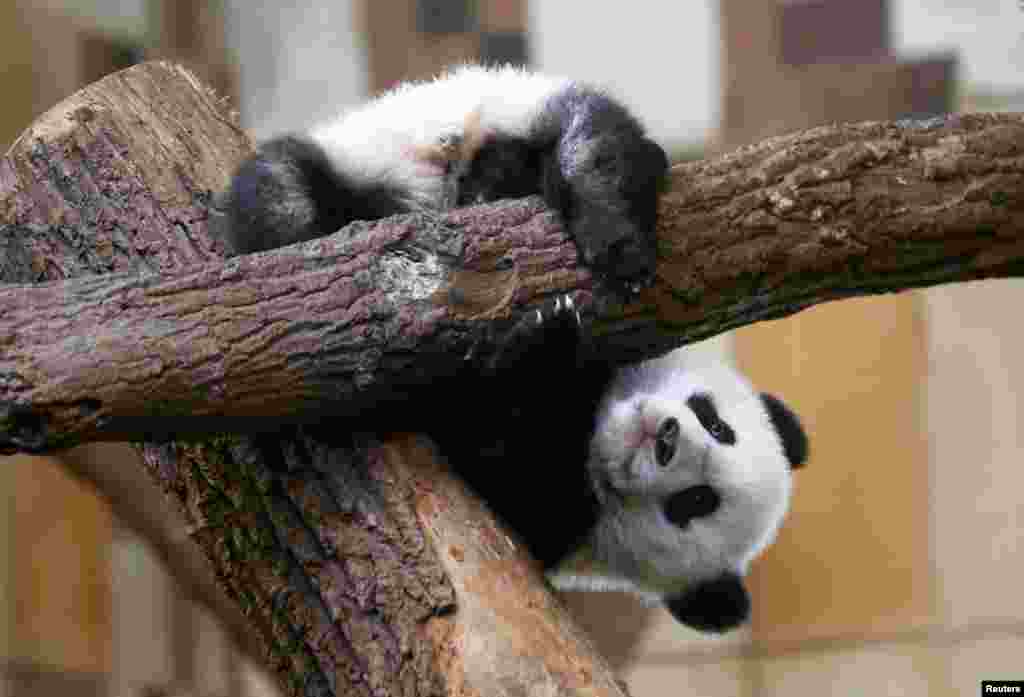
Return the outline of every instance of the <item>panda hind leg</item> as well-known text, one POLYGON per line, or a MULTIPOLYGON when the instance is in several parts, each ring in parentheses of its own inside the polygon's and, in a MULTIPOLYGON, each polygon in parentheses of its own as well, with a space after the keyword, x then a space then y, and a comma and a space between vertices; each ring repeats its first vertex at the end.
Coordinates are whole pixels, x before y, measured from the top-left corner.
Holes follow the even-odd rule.
POLYGON ((408 210, 394 193, 380 186, 363 184, 337 170, 321 146, 299 136, 283 136, 267 141, 247 160, 242 164, 233 178, 222 205, 225 215, 222 234, 228 254, 244 254, 280 247, 333 233, 353 220, 374 220, 408 210))

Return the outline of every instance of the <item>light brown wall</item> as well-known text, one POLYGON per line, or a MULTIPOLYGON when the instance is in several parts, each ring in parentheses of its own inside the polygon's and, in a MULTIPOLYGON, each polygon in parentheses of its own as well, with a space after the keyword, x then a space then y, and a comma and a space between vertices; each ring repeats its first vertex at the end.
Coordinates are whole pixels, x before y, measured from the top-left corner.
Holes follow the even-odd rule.
POLYGON ((29 59, 30 36, 26 30, 22 14, 13 2, 0 3, 0 82, 12 97, 6 100, 5 108, 0 111, 0 150, 4 150, 30 119, 33 112, 32 97, 34 91, 32 66, 29 59))
POLYGON ((735 332, 736 363, 758 386, 781 393, 803 418, 811 437, 812 453, 808 466, 797 473, 793 510, 773 549, 754 565, 750 584, 756 598, 751 637, 761 644, 793 642, 815 637, 852 638, 901 631, 927 623, 933 612, 929 535, 928 447, 920 418, 926 372, 925 331, 921 301, 917 294, 907 293, 889 297, 851 300, 819 306, 782 321, 760 323, 735 332))
POLYGON ((356 0, 367 44, 367 64, 370 76, 370 92, 375 94, 392 87, 402 80, 421 79, 436 75, 443 67, 473 60, 479 55, 480 39, 478 32, 463 32, 434 35, 420 33, 416 27, 415 0, 391 0, 384 2, 377 0, 356 0))
MULTIPOLYGON (((720 0, 720 24, 723 38, 721 59, 722 119, 718 140, 721 147, 732 147, 771 136, 838 120, 886 119, 949 109, 951 104, 956 65, 956 57, 948 53, 912 59, 881 53, 875 36, 868 36, 863 59, 826 57, 819 61, 796 66, 784 64, 781 23, 786 18, 779 8, 788 3, 775 1, 752 3, 741 0, 720 0)), ((817 5, 836 5, 840 10, 835 13, 841 21, 843 0, 826 0, 817 5)), ((871 14, 878 15, 877 3, 872 3, 871 14)), ((857 28, 860 33, 869 34, 863 26, 857 28)))
POLYGON ((13 507, 11 513, 15 536, 11 548, 13 569, 10 601, 14 603, 12 638, 8 656, 13 660, 44 665, 64 671, 106 674, 110 666, 110 631, 111 602, 108 553, 112 527, 111 514, 89 489, 68 478, 56 461, 46 458, 17 457, 3 464, 15 468, 13 507))
POLYGON ((0 2, 0 82, 4 89, 4 107, 0 112, 0 147, 4 150, 32 119, 61 98, 68 95, 79 86, 77 29, 69 19, 28 0, 0 2))
MULTIPOLYGON (((110 512, 92 495, 64 476, 55 461, 43 458, 16 457, 3 459, 2 540, 0 544, 0 606, 0 654, 14 694, 41 694, 38 690, 74 684, 81 695, 101 689, 110 664, 109 622, 110 596, 106 552, 111 526, 110 512), (50 670, 64 674, 49 682, 50 670)), ((5 107, 0 112, 0 143, 4 149, 36 116, 79 85, 77 29, 71 21, 34 3, 24 1, 0 3, 0 78, 5 90, 5 107)))

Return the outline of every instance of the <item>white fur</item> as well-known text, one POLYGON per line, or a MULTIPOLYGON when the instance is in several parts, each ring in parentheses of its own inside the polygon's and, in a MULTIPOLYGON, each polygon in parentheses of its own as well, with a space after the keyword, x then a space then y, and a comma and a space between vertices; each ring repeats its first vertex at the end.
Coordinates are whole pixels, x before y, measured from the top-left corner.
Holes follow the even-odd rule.
POLYGON ((594 487, 602 501, 602 516, 590 538, 588 563, 593 579, 579 562, 561 566, 552 575, 552 582, 562 587, 597 589, 632 585, 636 594, 655 597, 683 592, 695 582, 714 578, 726 571, 743 575, 750 561, 773 539, 788 507, 791 489, 790 467, 780 439, 757 392, 743 378, 721 363, 690 370, 666 361, 653 361, 620 370, 599 410, 588 466, 593 482, 608 481, 610 488, 594 487), (699 484, 711 484, 722 498, 719 508, 708 516, 694 519, 682 530, 665 519, 661 504, 669 494, 699 484), (707 432, 685 401, 696 392, 710 394, 720 416, 736 433, 735 445, 721 444, 707 432), (666 468, 655 461, 654 438, 660 424, 670 416, 678 419, 681 434, 675 456, 666 468))
POLYGON ((447 206, 444 160, 448 158, 469 158, 472 152, 459 153, 452 144, 473 143, 490 134, 498 133, 524 137, 541 116, 548 98, 570 85, 569 80, 536 74, 512 67, 491 68, 464 66, 430 81, 405 83, 365 105, 314 129, 309 136, 325 150, 335 168, 362 182, 392 184, 411 198, 405 202, 414 207, 437 209, 447 206))

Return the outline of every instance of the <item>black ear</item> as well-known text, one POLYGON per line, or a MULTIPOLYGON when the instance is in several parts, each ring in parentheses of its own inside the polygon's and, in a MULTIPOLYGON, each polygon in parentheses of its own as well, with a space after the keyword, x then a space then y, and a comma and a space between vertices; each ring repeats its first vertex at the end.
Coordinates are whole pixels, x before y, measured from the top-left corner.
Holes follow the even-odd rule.
POLYGON ((809 447, 808 438, 797 416, 779 399, 769 393, 761 393, 760 396, 774 426, 781 439, 784 451, 792 469, 796 469, 804 465, 809 453, 809 447))
POLYGON ((736 627, 748 619, 750 612, 750 599, 741 578, 735 573, 727 572, 714 579, 700 583, 693 588, 681 594, 664 598, 666 607, 678 621, 695 629, 707 632, 723 632, 736 627))

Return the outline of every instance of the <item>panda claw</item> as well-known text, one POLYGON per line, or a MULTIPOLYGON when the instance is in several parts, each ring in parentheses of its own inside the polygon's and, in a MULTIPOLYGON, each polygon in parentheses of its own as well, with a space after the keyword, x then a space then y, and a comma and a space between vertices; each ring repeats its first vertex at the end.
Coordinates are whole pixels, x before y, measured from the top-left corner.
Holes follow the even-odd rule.
POLYGON ((563 312, 571 312, 577 327, 583 326, 580 315, 573 298, 569 293, 555 298, 554 302, 553 315, 557 315, 563 312))
POLYGON ((579 312, 575 305, 574 301, 571 295, 564 295, 565 302, 565 306, 567 310, 571 310, 574 318, 576 322, 577 327, 581 327, 582 325, 581 317, 579 312))
POLYGON ((544 305, 527 316, 524 322, 529 325, 529 331, 553 323, 568 326, 569 321, 573 323, 576 330, 582 329, 583 324, 581 315, 571 295, 565 294, 547 300, 544 305))

